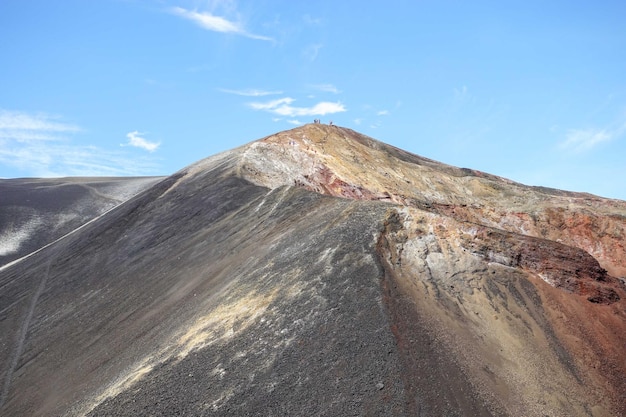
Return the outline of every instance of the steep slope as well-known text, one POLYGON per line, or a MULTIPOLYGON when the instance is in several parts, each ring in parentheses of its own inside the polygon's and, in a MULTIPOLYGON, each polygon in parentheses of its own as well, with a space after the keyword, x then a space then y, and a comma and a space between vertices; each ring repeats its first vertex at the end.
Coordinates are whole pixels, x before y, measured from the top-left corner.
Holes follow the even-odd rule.
MULTIPOLYGON (((626 306, 623 301, 626 285, 626 203, 585 194, 527 186, 481 172, 449 166, 408 153, 344 128, 310 124, 306 129, 283 132, 252 144, 246 151, 240 171, 245 179, 272 187, 282 183, 291 183, 320 193, 357 199, 389 201, 399 206, 393 233, 383 234, 382 253, 392 285, 402 289, 391 300, 409 298, 422 322, 433 316, 437 322, 463 364, 470 367, 477 384, 490 387, 490 392, 513 393, 516 398, 505 397, 508 404, 518 403, 512 414, 537 415, 560 407, 572 398, 587 398, 594 389, 599 408, 573 409, 575 415, 601 413, 608 395, 618 407, 613 413, 626 414, 626 306), (482 346, 485 350, 469 355, 467 346, 482 346), (461 309, 452 321, 440 319, 456 309, 461 309), (555 389, 560 383, 568 389, 555 389), (583 390, 574 393, 575 385, 583 390)), ((413 348, 406 352, 414 356, 413 348)))
POLYGON ((253 185, 233 175, 228 154, 209 169, 175 183, 176 176, 123 205, 55 245, 4 271, 2 277, 3 315, 1 334, 10 336, 12 342, 1 363, 13 365, 5 374, 4 413, 19 415, 126 415, 225 414, 230 415, 279 414, 304 414, 391 413, 402 405, 400 382, 392 378, 398 367, 393 340, 378 293, 380 269, 376 264, 374 251, 376 220, 385 209, 332 198, 289 187, 271 190, 253 185), (320 398, 336 399, 330 403, 320 402, 320 398))
POLYGON ((443 415, 608 416, 624 414, 626 325, 624 240, 626 203, 592 196, 528 187, 475 171, 451 167, 401 151, 345 128, 313 124, 272 136, 194 164, 41 251, 0 271, 0 368, 3 382, 0 409, 6 415, 443 415))
POLYGON ((163 178, 153 177, 125 178, 73 178, 51 179, 22 179, 0 180, 0 267, 12 261, 28 254, 48 244, 154 184, 163 178))

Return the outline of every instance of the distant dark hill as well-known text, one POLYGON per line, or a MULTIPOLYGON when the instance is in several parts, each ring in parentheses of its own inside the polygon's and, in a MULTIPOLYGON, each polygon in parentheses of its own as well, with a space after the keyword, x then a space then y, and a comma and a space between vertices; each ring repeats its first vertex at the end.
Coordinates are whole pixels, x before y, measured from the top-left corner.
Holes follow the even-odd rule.
POLYGON ((626 233, 626 202, 586 195, 527 187, 492 175, 452 167, 410 154, 344 128, 314 124, 280 133, 199 162, 158 183, 32 256, 0 269, 0 411, 5 415, 170 416, 174 415, 271 416, 417 415, 424 416, 624 416, 626 323, 624 237, 626 233))
POLYGON ((19 179, 0 180, 0 266, 4 265, 36 250, 57 239, 143 190, 153 185, 162 178, 149 177, 137 178, 104 178, 19 179))

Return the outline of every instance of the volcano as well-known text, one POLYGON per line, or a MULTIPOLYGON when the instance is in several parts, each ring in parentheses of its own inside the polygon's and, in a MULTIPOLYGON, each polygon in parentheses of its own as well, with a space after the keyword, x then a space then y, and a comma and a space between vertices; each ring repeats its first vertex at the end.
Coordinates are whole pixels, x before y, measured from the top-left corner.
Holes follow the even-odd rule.
MULTIPOLYGON (((524 185, 479 171, 450 166, 403 151, 346 128, 315 123, 273 135, 197 162, 166 178, 153 178, 127 184, 115 203, 92 191, 82 196, 93 207, 79 225, 66 223, 62 232, 32 233, 28 256, 14 254, 0 269, 0 411, 1 415, 60 416, 351 416, 626 416, 626 202, 585 194, 524 185)), ((39 206, 60 213, 76 205, 75 197, 53 200, 54 193, 39 206)), ((9 230, 5 214, 1 230, 9 230)))

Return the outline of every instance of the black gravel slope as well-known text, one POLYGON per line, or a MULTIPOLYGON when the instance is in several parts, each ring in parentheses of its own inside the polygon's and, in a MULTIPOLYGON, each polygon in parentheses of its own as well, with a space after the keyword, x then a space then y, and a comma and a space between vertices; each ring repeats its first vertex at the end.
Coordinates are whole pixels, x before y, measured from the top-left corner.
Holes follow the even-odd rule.
MULTIPOLYGON (((401 363, 381 287, 382 270, 376 254, 377 238, 389 207, 386 203, 353 201, 323 196, 290 186, 269 190, 243 181, 221 167, 192 178, 171 177, 80 230, 29 258, 0 272, 2 404, 3 415, 172 416, 176 415, 281 416, 409 415, 412 411, 403 382, 401 363)), ((445 415, 489 415, 470 395, 462 411, 442 400, 445 415)), ((440 386, 421 386, 428 398, 436 398, 440 386)), ((431 352, 426 345, 423 353, 441 359, 443 352, 431 352)), ((451 378, 463 378, 453 372, 451 378)))
POLYGON ((22 257, 57 239, 159 181, 162 177, 75 178, 42 179, 38 178, 4 179, 0 180, 0 267, 14 260, 22 257))

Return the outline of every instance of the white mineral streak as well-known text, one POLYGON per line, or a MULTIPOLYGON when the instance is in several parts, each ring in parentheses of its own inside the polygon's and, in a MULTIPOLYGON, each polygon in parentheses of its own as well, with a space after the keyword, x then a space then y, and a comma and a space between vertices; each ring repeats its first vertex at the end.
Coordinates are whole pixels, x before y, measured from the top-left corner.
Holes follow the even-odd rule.
POLYGON ((27 241, 31 235, 42 222, 38 216, 29 220, 25 225, 11 227, 0 235, 0 256, 4 256, 9 255, 18 251, 23 243, 27 241))

